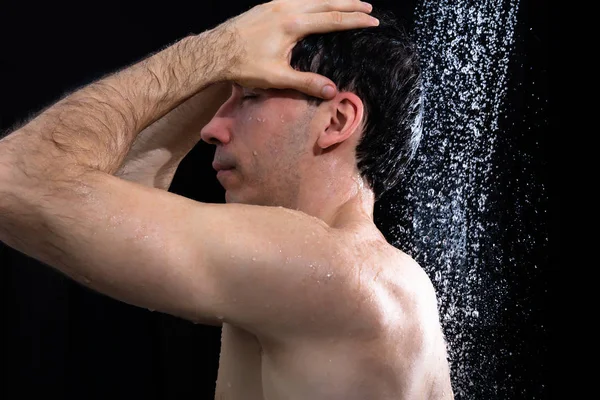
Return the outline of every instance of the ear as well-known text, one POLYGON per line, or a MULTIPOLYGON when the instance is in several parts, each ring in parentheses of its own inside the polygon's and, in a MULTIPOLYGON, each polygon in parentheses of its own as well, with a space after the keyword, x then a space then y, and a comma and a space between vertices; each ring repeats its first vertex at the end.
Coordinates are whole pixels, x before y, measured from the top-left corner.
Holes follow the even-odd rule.
POLYGON ((364 107, 360 98, 352 92, 342 92, 337 94, 335 98, 327 102, 323 110, 323 129, 320 133, 317 144, 321 149, 325 149, 336 144, 343 142, 352 136, 357 130, 362 128, 362 123, 364 111, 364 107))

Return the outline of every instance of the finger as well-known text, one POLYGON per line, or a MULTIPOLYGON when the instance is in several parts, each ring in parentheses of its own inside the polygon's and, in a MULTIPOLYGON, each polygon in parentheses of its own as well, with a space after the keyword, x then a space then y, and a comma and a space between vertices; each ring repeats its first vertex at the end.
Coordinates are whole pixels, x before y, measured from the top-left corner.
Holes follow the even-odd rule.
POLYGON ((314 13, 334 11, 347 12, 357 12, 370 13, 373 8, 371 4, 358 0, 317 0, 309 1, 303 0, 302 2, 303 6, 302 11, 309 13, 314 13))
POLYGON ((314 97, 322 98, 327 100, 333 98, 337 93, 336 85, 329 79, 321 75, 308 72, 300 72, 290 68, 287 72, 279 77, 278 81, 272 83, 272 87, 280 89, 294 89, 314 97), (325 91, 325 88, 329 88, 329 92, 325 91))
POLYGON ((311 34, 362 28, 377 26, 379 25, 379 20, 366 14, 361 12, 344 13, 333 11, 335 12, 329 12, 303 15, 295 19, 291 30, 300 37, 311 34))

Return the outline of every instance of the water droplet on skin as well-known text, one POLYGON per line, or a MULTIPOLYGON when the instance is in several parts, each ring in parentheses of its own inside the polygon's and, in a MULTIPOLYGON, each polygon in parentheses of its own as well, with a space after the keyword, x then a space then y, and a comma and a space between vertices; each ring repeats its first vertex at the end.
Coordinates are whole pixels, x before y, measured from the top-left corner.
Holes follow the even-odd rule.
POLYGON ((333 275, 333 273, 328 273, 326 276, 327 278, 331 278, 333 275))
POLYGON ((252 261, 256 261, 256 257, 252 257, 252 261))
POLYGON ((222 316, 217 316, 218 321, 219 320, 223 320, 225 318, 222 316))
POLYGON ((87 278, 84 278, 85 285, 86 284, 90 284, 91 282, 91 280, 87 278))
POLYGON ((227 382, 228 389, 229 388, 231 388, 232 387, 231 382, 227 382))
POLYGON ((258 155, 257 151, 253 151, 253 155, 256 156, 258 155))

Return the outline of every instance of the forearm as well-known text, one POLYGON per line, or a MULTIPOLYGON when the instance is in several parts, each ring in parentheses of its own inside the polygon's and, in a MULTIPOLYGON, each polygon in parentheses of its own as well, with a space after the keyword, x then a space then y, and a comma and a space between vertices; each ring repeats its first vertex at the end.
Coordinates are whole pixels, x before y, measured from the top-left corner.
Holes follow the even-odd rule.
POLYGON ((182 160, 194 147, 199 142, 202 128, 210 121, 216 112, 231 94, 231 85, 227 82, 214 84, 198 93, 140 132, 125 159, 115 175, 121 178, 151 187, 168 190, 177 168, 182 160))
POLYGON ((60 175, 60 170, 78 169, 82 170, 91 169, 113 174, 119 169, 139 132, 202 89, 222 79, 221 72, 227 68, 227 60, 220 59, 215 55, 224 53, 215 49, 213 33, 209 31, 201 35, 188 37, 160 52, 128 68, 93 83, 67 96, 49 108, 18 130, 0 141, 0 158, 8 161, 27 175, 37 175, 52 171, 60 175))

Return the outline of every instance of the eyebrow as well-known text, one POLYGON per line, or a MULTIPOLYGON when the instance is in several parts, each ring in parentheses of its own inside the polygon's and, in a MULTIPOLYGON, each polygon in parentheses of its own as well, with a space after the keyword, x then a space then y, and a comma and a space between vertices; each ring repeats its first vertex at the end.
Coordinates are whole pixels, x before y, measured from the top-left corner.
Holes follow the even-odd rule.
POLYGON ((233 86, 237 88, 242 90, 244 89, 255 90, 252 88, 242 86, 235 82, 232 82, 233 86))
POLYGON ((232 85, 236 88, 242 90, 249 90, 257 92, 259 91, 263 92, 267 92, 266 91, 265 89, 255 88, 245 87, 240 85, 235 82, 232 82, 232 85))

